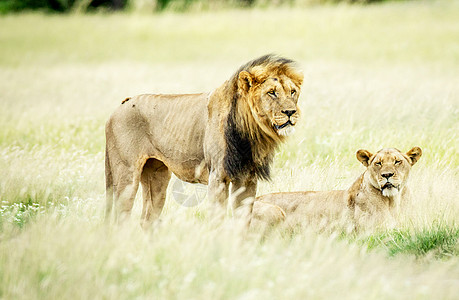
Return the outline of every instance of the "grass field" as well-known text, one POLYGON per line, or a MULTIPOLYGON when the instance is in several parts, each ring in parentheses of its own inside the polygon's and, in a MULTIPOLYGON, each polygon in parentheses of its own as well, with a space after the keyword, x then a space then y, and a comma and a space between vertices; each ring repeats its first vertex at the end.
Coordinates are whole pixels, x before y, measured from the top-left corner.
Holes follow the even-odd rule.
POLYGON ((458 299, 459 285, 459 1, 408 1, 365 6, 321 6, 298 9, 235 10, 200 13, 145 15, 129 14, 57 15, 25 14, 0 16, 0 299, 391 299, 458 299), (346 189, 364 169, 354 157, 358 149, 378 150, 384 147, 396 147, 405 151, 414 146, 422 147, 424 154, 412 170, 410 183, 414 205, 405 215, 399 229, 363 235, 316 234, 313 230, 295 233, 275 232, 265 237, 245 232, 238 222, 229 218, 220 221, 209 217, 206 202, 190 209, 180 206, 169 195, 161 223, 151 232, 143 232, 138 224, 139 204, 137 200, 132 224, 110 228, 103 226, 104 187, 104 122, 125 97, 143 93, 181 93, 210 91, 221 84, 244 62, 267 53, 277 53, 297 60, 306 74, 300 102, 303 118, 294 136, 280 148, 275 158, 272 182, 260 183, 258 194, 276 191, 346 189))

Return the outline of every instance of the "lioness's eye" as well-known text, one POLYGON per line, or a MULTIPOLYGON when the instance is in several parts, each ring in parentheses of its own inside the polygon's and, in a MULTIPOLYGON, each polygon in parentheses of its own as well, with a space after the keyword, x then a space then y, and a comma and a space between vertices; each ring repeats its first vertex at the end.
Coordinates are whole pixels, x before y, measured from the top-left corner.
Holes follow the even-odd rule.
POLYGON ((401 161, 400 160, 396 160, 395 163, 396 165, 401 163, 401 161))
POLYGON ((296 93, 296 90, 291 90, 291 94, 293 97, 296 93))
POLYGON ((375 165, 380 166, 383 164, 380 162, 376 162, 375 165))
POLYGON ((276 92, 273 90, 269 91, 268 94, 272 96, 276 96, 276 92))

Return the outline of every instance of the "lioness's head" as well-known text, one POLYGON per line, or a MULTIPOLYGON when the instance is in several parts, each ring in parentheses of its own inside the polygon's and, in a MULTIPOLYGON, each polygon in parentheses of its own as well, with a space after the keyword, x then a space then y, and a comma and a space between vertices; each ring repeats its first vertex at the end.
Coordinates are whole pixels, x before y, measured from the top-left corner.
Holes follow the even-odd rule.
POLYGON ((408 178, 409 172, 414 164, 418 161, 422 154, 420 147, 414 147, 405 154, 394 148, 383 149, 374 154, 373 154, 366 150, 358 150, 356 154, 357 158, 363 165, 367 167, 371 184, 377 189, 381 191, 382 195, 388 197, 393 197, 397 195, 404 186, 408 178))
MULTIPOLYGON (((292 133, 299 117, 299 109, 297 104, 304 75, 295 68, 295 63, 291 60, 270 55, 266 55, 249 63, 238 71, 237 80, 237 84, 238 94, 242 97, 241 101, 245 101, 247 109, 257 124, 264 132, 273 137, 286 136, 292 133)), ((239 113, 244 114, 241 110, 239 113)))

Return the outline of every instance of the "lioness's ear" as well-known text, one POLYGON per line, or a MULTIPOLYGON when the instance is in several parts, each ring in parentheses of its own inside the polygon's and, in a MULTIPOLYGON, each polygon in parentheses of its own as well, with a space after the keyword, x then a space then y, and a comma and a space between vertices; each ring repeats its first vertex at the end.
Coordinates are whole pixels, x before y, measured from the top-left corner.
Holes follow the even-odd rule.
POLYGON ((366 150, 358 150, 356 154, 357 159, 366 167, 368 167, 370 158, 371 158, 373 154, 366 150))
POLYGON ((419 159, 422 155, 422 152, 421 148, 417 147, 413 147, 413 148, 406 153, 406 154, 411 160, 411 165, 414 165, 419 159))
POLYGON ((251 74, 245 71, 241 71, 239 74, 238 79, 238 88, 244 91, 244 92, 248 92, 253 83, 253 78, 251 74))

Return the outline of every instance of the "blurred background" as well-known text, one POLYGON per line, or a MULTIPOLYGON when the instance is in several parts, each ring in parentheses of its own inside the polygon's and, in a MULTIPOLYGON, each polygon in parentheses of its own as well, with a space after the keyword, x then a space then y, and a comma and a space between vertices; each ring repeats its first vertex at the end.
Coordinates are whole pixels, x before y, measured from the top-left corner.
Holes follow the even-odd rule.
POLYGON ((142 9, 146 12, 159 12, 167 10, 179 11, 200 10, 205 10, 227 8, 246 8, 276 6, 304 6, 316 4, 329 4, 342 2, 345 3, 363 3, 382 2, 386 0, 3 0, 0 4, 0 12, 5 12, 29 10, 36 10, 60 12, 79 11, 87 12, 101 10, 109 11, 124 10, 130 11, 142 9))

